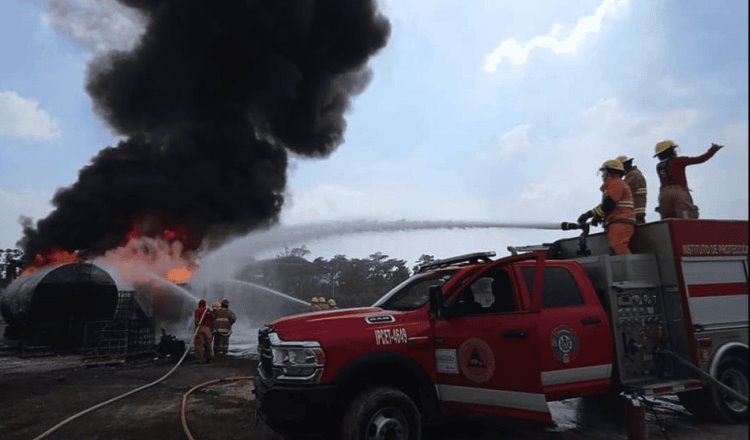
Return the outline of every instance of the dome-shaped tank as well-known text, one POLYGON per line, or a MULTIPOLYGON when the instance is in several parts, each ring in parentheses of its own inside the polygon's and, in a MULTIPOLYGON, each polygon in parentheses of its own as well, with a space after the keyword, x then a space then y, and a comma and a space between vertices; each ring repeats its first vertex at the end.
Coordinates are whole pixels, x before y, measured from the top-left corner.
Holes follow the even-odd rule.
POLYGON ((42 342, 66 345, 74 345, 80 343, 86 321, 113 319, 118 301, 118 290, 115 282, 109 274, 101 268, 90 263, 74 263, 40 269, 33 273, 15 280, 5 289, 0 298, 0 313, 11 328, 15 328, 21 336, 38 335, 47 335, 42 342), (52 337, 52 341, 47 340, 52 337))

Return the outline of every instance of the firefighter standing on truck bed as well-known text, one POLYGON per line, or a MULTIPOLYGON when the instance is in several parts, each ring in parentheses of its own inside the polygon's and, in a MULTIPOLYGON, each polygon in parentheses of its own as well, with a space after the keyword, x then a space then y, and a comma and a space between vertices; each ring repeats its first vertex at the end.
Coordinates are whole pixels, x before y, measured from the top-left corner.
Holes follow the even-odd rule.
POLYGON ((658 157, 660 161, 656 167, 660 182, 659 205, 657 209, 662 219, 671 218, 688 218, 695 219, 699 218, 699 208, 694 204, 687 185, 685 170, 686 166, 705 162, 724 146, 712 143, 708 151, 701 155, 696 157, 677 156, 676 152, 677 144, 670 140, 664 140, 656 144, 654 157, 658 157))
POLYGON ((646 215, 647 191, 647 186, 645 178, 639 169, 633 165, 633 158, 626 156, 620 156, 616 159, 623 163, 625 174, 623 179, 631 191, 633 196, 636 224, 644 224, 646 215))
POLYGON ((577 223, 581 224, 593 217, 591 224, 595 226, 603 221, 604 226, 610 246, 615 255, 625 255, 630 254, 629 244, 635 229, 635 214, 632 194, 628 186, 623 182, 624 168, 621 162, 617 160, 607 160, 600 169, 602 173, 604 182, 600 188, 603 194, 601 203, 591 210, 587 211, 579 216, 577 223))

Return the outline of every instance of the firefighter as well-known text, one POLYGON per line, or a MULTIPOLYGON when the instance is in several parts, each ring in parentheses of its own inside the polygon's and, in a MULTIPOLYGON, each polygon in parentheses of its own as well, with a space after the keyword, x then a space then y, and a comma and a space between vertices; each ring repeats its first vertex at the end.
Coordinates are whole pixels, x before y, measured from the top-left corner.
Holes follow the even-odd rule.
POLYGON ((335 299, 331 298, 332 299, 329 299, 327 303, 330 309, 336 309, 338 308, 335 299))
POLYGON ((587 211, 579 216, 577 223, 581 224, 592 218, 591 224, 595 226, 602 222, 607 233, 608 242, 615 255, 625 255, 630 254, 629 244, 635 229, 635 217, 632 192, 622 179, 625 171, 621 162, 617 160, 609 160, 604 162, 601 168, 603 183, 600 189, 603 194, 601 203, 591 210, 587 211))
POLYGON ((326 298, 322 296, 320 296, 319 298, 318 296, 319 307, 320 305, 320 310, 329 310, 329 305, 327 302, 326 298))
POLYGON ((214 353, 225 355, 228 353, 229 338, 232 332, 232 327, 236 320, 236 316, 229 308, 229 301, 226 298, 219 303, 214 303, 219 306, 218 309, 214 310, 214 353))
POLYGON ((310 311, 317 311, 321 310, 319 302, 318 297, 313 297, 311 298, 310 311))
POLYGON ((714 154, 724 146, 713 143, 707 152, 697 157, 678 156, 676 152, 677 144, 670 140, 664 140, 655 145, 655 155, 660 161, 656 167, 660 182, 659 205, 656 210, 660 213, 661 219, 672 218, 690 218, 695 219, 699 218, 699 208, 694 204, 688 188, 685 172, 685 168, 689 165, 702 163, 714 156, 714 154))
POLYGON ((211 362, 212 357, 212 350, 211 341, 212 337, 213 315, 212 311, 206 307, 206 303, 205 299, 199 299, 198 307, 194 312, 194 321, 196 329, 193 342, 195 353, 195 358, 197 363, 211 362))
POLYGON ((626 156, 620 156, 615 159, 621 161, 626 172, 623 179, 630 189, 634 200, 634 208, 636 224, 644 224, 646 215, 647 190, 647 186, 645 178, 639 169, 633 165, 633 158, 626 156))

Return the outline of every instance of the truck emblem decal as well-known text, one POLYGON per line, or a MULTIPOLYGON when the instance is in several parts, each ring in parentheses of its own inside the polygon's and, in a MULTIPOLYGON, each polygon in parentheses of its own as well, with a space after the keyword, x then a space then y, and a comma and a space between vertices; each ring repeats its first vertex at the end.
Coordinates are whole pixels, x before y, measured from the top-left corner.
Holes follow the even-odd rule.
POLYGON ((470 380, 477 383, 481 383, 486 382, 493 377, 495 370, 495 361, 493 352, 489 345, 481 339, 477 338, 470 338, 463 342, 459 348, 458 352, 458 356, 460 371, 470 380))
POLYGON ((577 336, 571 328, 564 326, 559 326, 552 331, 551 348, 556 359, 561 362, 566 364, 573 360, 579 349, 580 342, 577 336))
POLYGON ((395 318, 391 315, 380 315, 376 316, 371 316, 365 317, 365 320, 367 324, 373 324, 388 323, 395 322, 395 318))
POLYGON ((407 333, 405 328, 386 328, 384 329, 380 329, 374 330, 375 339, 376 345, 406 344, 408 338, 407 333))

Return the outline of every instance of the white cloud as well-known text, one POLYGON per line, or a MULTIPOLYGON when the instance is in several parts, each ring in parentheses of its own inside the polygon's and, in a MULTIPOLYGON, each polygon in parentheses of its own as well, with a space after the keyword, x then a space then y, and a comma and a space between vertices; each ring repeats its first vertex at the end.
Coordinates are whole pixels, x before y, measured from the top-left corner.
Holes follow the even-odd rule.
POLYGON ((484 70, 488 72, 495 72, 500 63, 506 58, 514 65, 520 65, 526 62, 531 51, 538 47, 548 49, 557 54, 566 54, 575 53, 586 38, 591 34, 599 32, 603 21, 605 17, 619 14, 627 8, 629 0, 604 0, 598 7, 593 15, 585 16, 578 20, 575 27, 568 34, 563 33, 563 26, 555 23, 547 34, 533 37, 522 45, 514 38, 505 39, 490 53, 486 57, 484 70))
POLYGON ((143 17, 137 10, 124 6, 115 0, 49 0, 48 11, 43 14, 42 19, 44 24, 90 50, 96 52, 106 51, 115 49, 122 50, 129 50, 138 40, 143 31, 143 17))
POLYGON ((12 91, 0 91, 0 136, 22 139, 35 140, 53 140, 59 138, 61 133, 56 119, 39 107, 38 102, 33 99, 23 97, 12 91))
POLYGON ((521 124, 504 133, 500 137, 499 147, 497 153, 498 156, 506 156, 527 149, 531 144, 529 134, 533 125, 529 124, 521 124))
POLYGON ((20 215, 36 219, 42 218, 48 214, 52 208, 50 202, 52 195, 50 192, 43 192, 25 191, 13 192, 0 189, 0 227, 0 248, 13 248, 22 235, 22 228, 19 222, 20 215))

